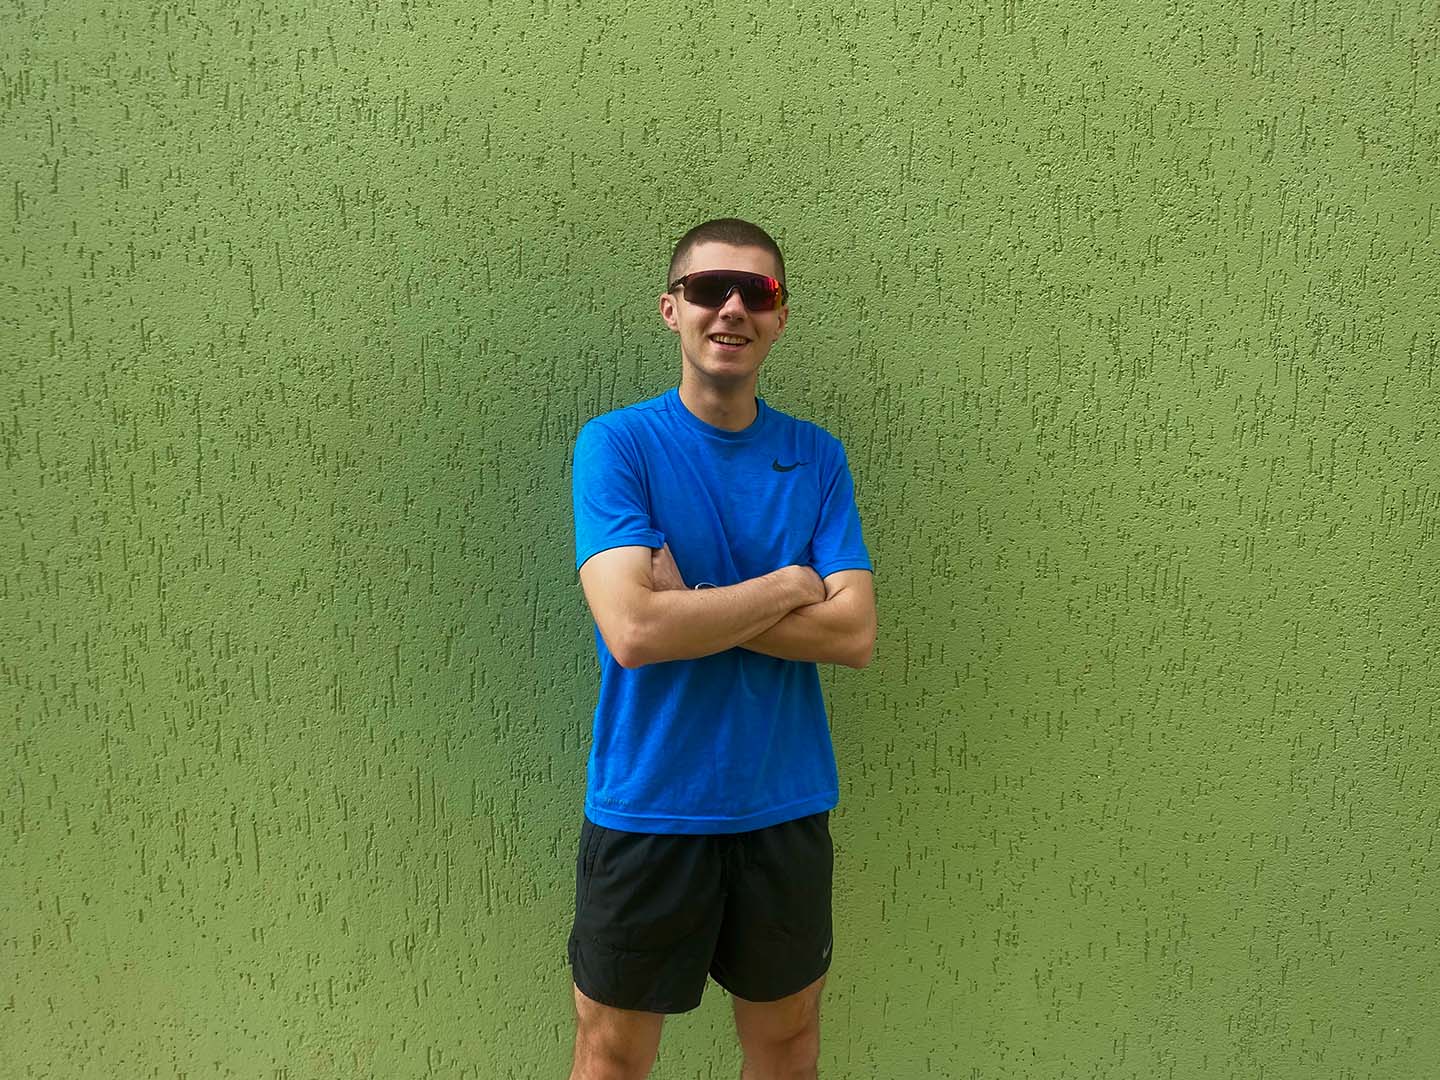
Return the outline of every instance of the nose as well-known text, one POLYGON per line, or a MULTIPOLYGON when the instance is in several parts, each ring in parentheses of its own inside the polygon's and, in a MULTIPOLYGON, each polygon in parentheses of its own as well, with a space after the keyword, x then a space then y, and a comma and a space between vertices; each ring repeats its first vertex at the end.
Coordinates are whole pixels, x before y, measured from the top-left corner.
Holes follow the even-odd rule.
POLYGON ((741 297, 739 286, 738 285, 731 288, 719 310, 720 315, 733 318, 742 317, 746 314, 747 310, 741 297))

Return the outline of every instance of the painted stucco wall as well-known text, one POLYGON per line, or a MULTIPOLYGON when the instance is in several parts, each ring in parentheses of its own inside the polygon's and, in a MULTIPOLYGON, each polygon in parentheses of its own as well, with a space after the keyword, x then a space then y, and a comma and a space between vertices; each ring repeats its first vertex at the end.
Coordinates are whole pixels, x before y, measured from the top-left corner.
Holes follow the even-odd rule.
MULTIPOLYGON (((882 4, 278 2, 3 2, 0 23, 0 1044, 10 1077, 518 1078, 563 1076, 572 1028, 564 955, 595 672, 588 623, 571 564, 567 456, 583 420, 673 384, 678 356, 654 309, 671 241, 701 218, 734 212, 768 225, 786 246, 792 319, 761 380, 770 404, 818 420, 846 441, 877 575, 883 624, 874 665, 825 675, 840 768, 836 957, 825 1007, 823 1075, 838 1077, 1418 1079, 1440 1076, 1440 558, 1440 68, 1436 2, 882 4)), ((701 1010, 669 1024, 655 1076, 709 1078, 739 1071, 724 995, 712 987, 701 1010)))

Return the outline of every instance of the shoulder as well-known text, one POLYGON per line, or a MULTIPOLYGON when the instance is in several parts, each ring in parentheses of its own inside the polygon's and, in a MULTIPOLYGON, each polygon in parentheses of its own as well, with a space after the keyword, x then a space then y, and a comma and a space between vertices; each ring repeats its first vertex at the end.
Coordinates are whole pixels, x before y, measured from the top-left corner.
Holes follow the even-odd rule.
POLYGON ((812 421, 796 417, 772 407, 767 404, 775 430, 780 437, 790 440, 797 444, 812 447, 817 457, 821 459, 843 459, 845 453, 841 440, 821 425, 812 421))
POLYGON ((576 441, 594 441, 605 442, 626 441, 638 433, 647 430, 653 425, 658 414, 664 407, 664 395, 649 399, 593 416, 581 426, 576 441))

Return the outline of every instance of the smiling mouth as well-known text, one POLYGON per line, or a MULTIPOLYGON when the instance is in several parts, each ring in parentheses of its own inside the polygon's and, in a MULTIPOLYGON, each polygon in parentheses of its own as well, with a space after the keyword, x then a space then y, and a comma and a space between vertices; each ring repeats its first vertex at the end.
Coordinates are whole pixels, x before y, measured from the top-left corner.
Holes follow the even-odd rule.
POLYGON ((749 339, 736 335, 716 334, 708 335, 708 340, 725 347, 734 348, 740 347, 748 343, 749 339))

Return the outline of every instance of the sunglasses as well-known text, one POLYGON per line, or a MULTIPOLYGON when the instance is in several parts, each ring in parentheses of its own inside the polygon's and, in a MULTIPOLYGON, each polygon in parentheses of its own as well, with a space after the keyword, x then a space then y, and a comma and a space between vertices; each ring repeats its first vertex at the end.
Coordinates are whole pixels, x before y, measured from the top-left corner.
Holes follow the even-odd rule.
POLYGON ((674 291, 683 287, 687 301, 706 308, 721 308, 732 293, 738 290, 743 304, 749 311, 770 311, 778 309, 786 302, 787 291, 776 278, 754 273, 725 270, 711 270, 688 274, 671 283, 667 291, 674 291))

